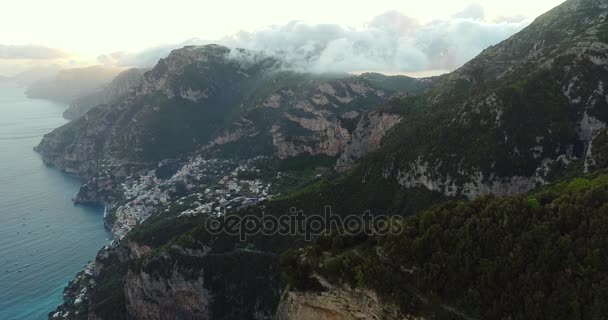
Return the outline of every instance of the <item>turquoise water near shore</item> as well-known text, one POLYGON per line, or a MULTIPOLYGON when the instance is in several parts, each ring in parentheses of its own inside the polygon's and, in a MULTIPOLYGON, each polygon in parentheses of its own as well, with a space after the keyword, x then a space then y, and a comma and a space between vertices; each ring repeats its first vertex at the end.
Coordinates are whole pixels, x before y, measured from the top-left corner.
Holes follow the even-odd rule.
POLYGON ((95 257, 96 253, 107 241, 109 234, 103 227, 103 207, 74 206, 71 201, 78 191, 80 184, 78 178, 44 165, 39 155, 31 149, 39 143, 43 135, 67 122, 61 117, 65 106, 42 100, 26 99, 23 89, 13 84, 0 82, 0 320, 33 320, 46 319, 49 312, 62 302, 62 290, 78 271, 95 257))

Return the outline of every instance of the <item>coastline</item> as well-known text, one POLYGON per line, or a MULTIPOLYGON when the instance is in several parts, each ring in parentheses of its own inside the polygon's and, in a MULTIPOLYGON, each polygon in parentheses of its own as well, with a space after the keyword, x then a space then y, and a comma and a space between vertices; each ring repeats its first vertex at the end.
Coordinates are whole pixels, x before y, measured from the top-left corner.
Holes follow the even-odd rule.
POLYGON ((163 162, 154 166, 131 166, 127 163, 112 161, 112 165, 104 165, 102 170, 83 182, 78 193, 73 202, 77 204, 92 204, 104 206, 104 227, 110 231, 112 242, 99 250, 95 259, 82 269, 64 289, 64 302, 49 314, 49 319, 87 319, 79 316, 87 313, 94 307, 91 303, 90 295, 95 292, 96 278, 103 269, 116 262, 115 258, 126 259, 140 255, 145 248, 138 248, 138 244, 122 241, 130 230, 139 225, 154 214, 160 214, 165 211, 174 203, 185 201, 186 197, 195 197, 199 199, 192 204, 198 207, 183 211, 182 215, 212 214, 219 215, 229 210, 236 210, 244 206, 249 206, 269 198, 271 184, 256 180, 243 180, 237 177, 239 172, 247 171, 262 157, 246 160, 232 160, 215 158, 205 159, 198 155, 170 161, 178 164, 175 170, 166 176, 156 171, 163 162), (230 195, 240 193, 240 197, 230 195))
POLYGON ((0 218, 0 232, 3 245, 0 249, 0 256, 4 257, 0 263, 0 285, 4 289, 0 294, 0 319, 27 319, 38 320, 46 317, 48 311, 62 301, 61 290, 83 264, 95 257, 98 249, 108 242, 109 233, 101 228, 103 208, 95 206, 74 206, 71 199, 80 188, 82 181, 79 176, 67 173, 43 162, 40 155, 32 150, 49 130, 64 125, 67 121, 60 115, 66 106, 49 101, 26 98, 24 88, 13 82, 8 81, 0 83, 0 102, 3 126, 0 135, 4 149, 0 157, 3 168, 1 177, 3 188, 0 194, 0 203, 3 209, 0 218))

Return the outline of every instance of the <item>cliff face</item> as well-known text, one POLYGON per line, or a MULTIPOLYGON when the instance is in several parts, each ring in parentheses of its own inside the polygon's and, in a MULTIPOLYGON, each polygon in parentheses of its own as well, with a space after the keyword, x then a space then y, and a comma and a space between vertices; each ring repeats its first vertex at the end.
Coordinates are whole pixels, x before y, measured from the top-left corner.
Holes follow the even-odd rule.
POLYGON ((156 278, 144 272, 138 273, 129 272, 126 279, 125 293, 127 300, 127 311, 133 318, 142 320, 157 319, 209 319, 211 315, 210 308, 213 297, 211 292, 203 287, 204 280, 202 276, 192 279, 185 279, 178 271, 174 271, 169 278, 156 278))
POLYGON ((64 111, 63 116, 67 119, 71 120, 80 117, 94 107, 103 104, 108 104, 118 99, 136 88, 140 83, 143 78, 143 74, 148 70, 146 69, 133 68, 122 72, 115 77, 110 83, 97 91, 77 98, 71 102, 69 107, 64 111))
POLYGON ((344 149, 337 162, 336 167, 337 171, 345 171, 353 167, 361 158, 369 153, 377 150, 380 146, 382 138, 394 127, 402 120, 401 116, 397 114, 378 112, 372 112, 367 114, 358 122, 355 130, 344 149))
POLYGON ((119 118, 118 112, 112 112, 108 106, 100 106, 92 111, 95 111, 89 115, 68 123, 65 125, 44 136, 41 142, 35 149, 42 155, 44 162, 60 168, 65 171, 78 174, 85 178, 92 176, 100 169, 100 159, 107 158, 109 146, 106 140, 98 138, 101 135, 113 135, 117 133, 109 129, 117 125, 127 125, 132 119, 124 118, 119 118), (90 121, 88 117, 95 118, 95 121, 90 121))
POLYGON ((276 307, 282 286, 276 268, 276 257, 265 253, 247 252, 238 250, 222 253, 212 253, 209 248, 201 250, 191 250, 175 247, 171 251, 158 256, 148 257, 140 267, 129 269, 124 286, 127 313, 134 319, 239 319, 243 318, 262 319, 270 319, 276 307), (259 270, 267 270, 264 281, 253 281, 260 276, 259 270))
POLYGON ((303 291, 288 289, 284 292, 282 296, 274 318, 276 320, 310 320, 315 319, 328 320, 384 319, 388 320, 405 319, 409 320, 418 319, 422 319, 400 314, 390 306, 385 305, 373 291, 365 289, 351 289, 331 284, 319 277, 317 278, 324 289, 317 291, 303 291))

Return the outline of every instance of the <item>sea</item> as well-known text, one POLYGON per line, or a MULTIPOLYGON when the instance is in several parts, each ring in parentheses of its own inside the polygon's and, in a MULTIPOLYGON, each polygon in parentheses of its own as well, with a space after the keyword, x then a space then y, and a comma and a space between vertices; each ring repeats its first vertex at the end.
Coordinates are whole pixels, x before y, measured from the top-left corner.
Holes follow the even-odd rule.
POLYGON ((80 184, 79 178, 43 164, 41 157, 33 149, 40 141, 43 135, 66 123, 61 114, 67 106, 43 100, 28 99, 24 93, 24 88, 12 83, 0 82, 0 320, 34 320, 47 319, 48 313, 54 310, 62 301, 63 288, 89 261, 94 260, 97 251, 109 241, 109 233, 103 228, 103 207, 73 205, 71 199, 77 194, 80 184))

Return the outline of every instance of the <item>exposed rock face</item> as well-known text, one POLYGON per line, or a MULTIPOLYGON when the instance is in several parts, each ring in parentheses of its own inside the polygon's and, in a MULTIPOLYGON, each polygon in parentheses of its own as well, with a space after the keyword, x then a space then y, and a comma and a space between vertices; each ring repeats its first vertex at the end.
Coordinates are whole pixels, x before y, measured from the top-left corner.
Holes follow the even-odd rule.
POLYGON ((79 97, 72 101, 68 109, 64 111, 63 116, 67 119, 74 119, 83 115, 94 107, 103 104, 108 104, 113 102, 137 87, 143 78, 143 75, 148 69, 132 68, 117 75, 109 84, 95 92, 79 97))
POLYGON ((304 320, 321 319, 326 320, 385 319, 416 319, 414 318, 399 314, 389 306, 382 303, 374 291, 359 289, 349 289, 332 285, 327 282, 320 279, 324 289, 321 291, 308 291, 286 290, 282 297, 275 316, 275 320, 304 320))
POLYGON ((127 312, 134 318, 143 320, 160 319, 211 319, 210 307, 213 297, 210 291, 204 288, 202 276, 192 279, 186 279, 178 272, 174 270, 168 278, 155 277, 144 272, 136 274, 132 272, 128 272, 125 289, 125 294, 127 298, 127 312))
POLYGON ((102 160, 111 162, 115 160, 108 150, 124 153, 126 150, 114 149, 110 144, 111 139, 107 140, 99 136, 113 137, 119 134, 119 130, 125 132, 134 120, 127 115, 120 114, 119 110, 124 106, 124 104, 115 109, 108 106, 100 106, 88 114, 65 125, 44 136, 42 140, 35 150, 41 154, 44 162, 57 167, 65 171, 78 174, 84 178, 89 178, 101 169, 102 160))
MULTIPOLYGON (((413 164, 406 170, 399 170, 397 174, 397 181, 402 185, 408 188, 419 187, 424 187, 431 190, 440 192, 447 196, 463 196, 472 199, 482 195, 492 194, 499 196, 504 196, 523 193, 542 185, 548 184, 551 180, 550 176, 553 167, 558 166, 566 167, 578 159, 571 156, 563 155, 555 159, 543 159, 541 166, 538 167, 533 176, 524 176, 498 177, 492 174, 485 177, 483 172, 479 171, 469 175, 465 175, 461 171, 461 175, 457 177, 448 176, 444 176, 436 169, 442 166, 437 162, 433 165, 424 162, 420 159, 413 164)), ((385 174, 385 178, 392 179, 392 173, 391 169, 386 169, 385 174)))
POLYGON ((587 151, 584 166, 585 173, 590 171, 608 167, 608 130, 604 129, 597 133, 589 145, 587 151))
POLYGON ((344 171, 353 167, 357 162, 361 158, 367 154, 378 149, 381 141, 385 134, 402 120, 400 115, 384 113, 373 112, 366 115, 357 125, 356 129, 337 162, 336 169, 340 171, 344 171))
MULTIPOLYGON (((260 103, 244 118, 232 125, 230 129, 214 141, 214 146, 230 143, 244 145, 255 141, 268 144, 279 158, 284 159, 303 154, 315 155, 340 156, 351 143, 348 158, 348 165, 352 166, 359 158, 368 152, 377 148, 383 135, 396 124, 394 115, 387 112, 380 116, 376 115, 369 117, 365 115, 372 107, 382 103, 387 97, 387 92, 374 87, 373 82, 387 77, 371 74, 366 74, 359 77, 351 77, 324 81, 320 84, 301 90, 282 89, 274 93, 260 103), (356 127, 360 121, 362 127, 356 127), (265 117, 265 121, 258 120, 265 117)), ((420 80, 422 86, 431 85, 432 81, 420 80)))
POLYGON ((346 129, 342 128, 337 120, 329 121, 323 118, 310 119, 290 117, 288 115, 288 119, 313 132, 313 136, 289 136, 282 132, 280 126, 274 126, 272 129, 272 142, 277 150, 277 156, 282 159, 285 159, 305 153, 312 155, 324 154, 330 156, 335 156, 341 153, 351 136, 346 129))
POLYGON ((126 308, 130 318, 137 319, 177 319, 181 320, 196 319, 271 319, 279 298, 281 282, 279 281, 274 258, 263 253, 245 252, 238 251, 221 254, 209 254, 209 250, 190 250, 174 247, 174 253, 151 257, 141 268, 129 270, 125 283, 126 308), (225 263, 231 270, 223 270, 216 267, 225 263), (262 283, 255 279, 265 276, 266 281, 262 283), (265 274, 258 274, 259 270, 266 270, 265 274))
MULTIPOLYGON (((43 161, 47 164, 60 168, 66 172, 79 174, 84 177, 92 176, 99 168, 96 164, 97 160, 100 155, 97 149, 97 145, 92 140, 88 139, 80 141, 77 146, 73 145, 68 149, 64 149, 62 144, 66 142, 58 139, 53 139, 53 136, 45 135, 40 144, 34 149, 43 155, 43 161)), ((100 123, 98 128, 93 128, 93 131, 99 131, 104 130, 105 126, 100 123)))

